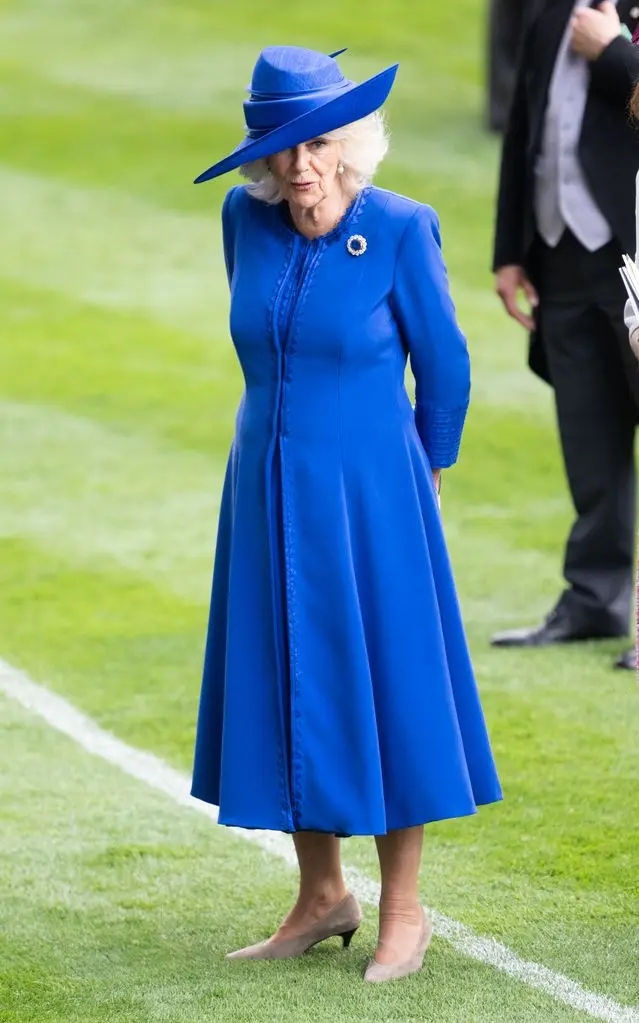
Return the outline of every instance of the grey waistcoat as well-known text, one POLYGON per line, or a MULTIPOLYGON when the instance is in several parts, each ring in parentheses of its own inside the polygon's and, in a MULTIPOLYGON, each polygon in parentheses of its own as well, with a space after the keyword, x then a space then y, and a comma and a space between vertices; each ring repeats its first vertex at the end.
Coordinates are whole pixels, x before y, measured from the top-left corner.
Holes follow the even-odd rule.
MULTIPOLYGON (((578 158, 578 146, 589 87, 589 67, 586 59, 573 53, 571 49, 571 27, 569 23, 562 41, 551 80, 544 124, 541 150, 535 169, 535 214, 539 233, 549 246, 556 247, 567 226, 586 249, 594 252, 612 239, 611 229, 591 194, 578 158)), ((576 0, 575 10, 588 5, 588 0, 576 0)))

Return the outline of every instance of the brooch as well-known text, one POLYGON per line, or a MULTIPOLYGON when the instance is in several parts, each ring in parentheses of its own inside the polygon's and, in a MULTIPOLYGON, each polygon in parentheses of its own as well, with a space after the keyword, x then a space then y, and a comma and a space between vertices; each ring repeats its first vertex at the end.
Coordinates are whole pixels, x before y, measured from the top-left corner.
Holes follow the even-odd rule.
POLYGON ((367 248, 367 240, 361 235, 356 234, 348 238, 346 245, 347 249, 350 255, 357 256, 363 255, 367 248))

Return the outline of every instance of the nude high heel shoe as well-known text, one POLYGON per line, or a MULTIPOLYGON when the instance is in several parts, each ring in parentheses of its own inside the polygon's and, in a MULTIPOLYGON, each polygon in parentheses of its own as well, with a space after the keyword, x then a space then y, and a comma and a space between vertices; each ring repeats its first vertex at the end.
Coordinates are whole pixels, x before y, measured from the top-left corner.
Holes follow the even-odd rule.
POLYGON ((348 947, 354 934, 359 927, 362 919, 362 914, 359 904, 353 895, 349 893, 344 899, 337 904, 321 919, 305 932, 295 937, 277 942, 272 938, 257 944, 227 954, 226 958, 230 960, 244 959, 249 960, 273 960, 299 957, 312 947, 332 936, 342 937, 344 949, 348 947))
POLYGON ((423 924, 419 940, 412 954, 403 962, 395 964, 378 964, 374 958, 370 961, 363 979, 368 982, 378 983, 401 978, 417 972, 422 968, 425 956, 432 938, 432 923, 428 915, 424 911, 423 924))

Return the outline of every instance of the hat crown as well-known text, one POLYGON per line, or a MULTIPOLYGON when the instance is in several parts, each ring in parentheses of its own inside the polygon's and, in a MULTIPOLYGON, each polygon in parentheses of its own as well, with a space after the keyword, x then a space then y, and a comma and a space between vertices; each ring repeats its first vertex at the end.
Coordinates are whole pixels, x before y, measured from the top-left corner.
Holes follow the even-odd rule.
POLYGON ((289 46, 272 46, 264 49, 260 55, 254 69, 250 89, 251 95, 256 98, 265 97, 291 96, 321 91, 343 84, 345 79, 335 59, 324 54, 305 48, 289 46))

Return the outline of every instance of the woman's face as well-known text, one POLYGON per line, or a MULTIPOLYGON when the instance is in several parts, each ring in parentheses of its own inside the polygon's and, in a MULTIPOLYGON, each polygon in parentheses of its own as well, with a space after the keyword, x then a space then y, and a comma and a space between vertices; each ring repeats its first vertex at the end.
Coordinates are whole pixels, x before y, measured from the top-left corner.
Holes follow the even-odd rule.
POLYGON ((340 147, 338 141, 320 137, 276 154, 269 159, 269 167, 286 201, 303 209, 308 209, 341 189, 338 167, 340 163, 340 147))

